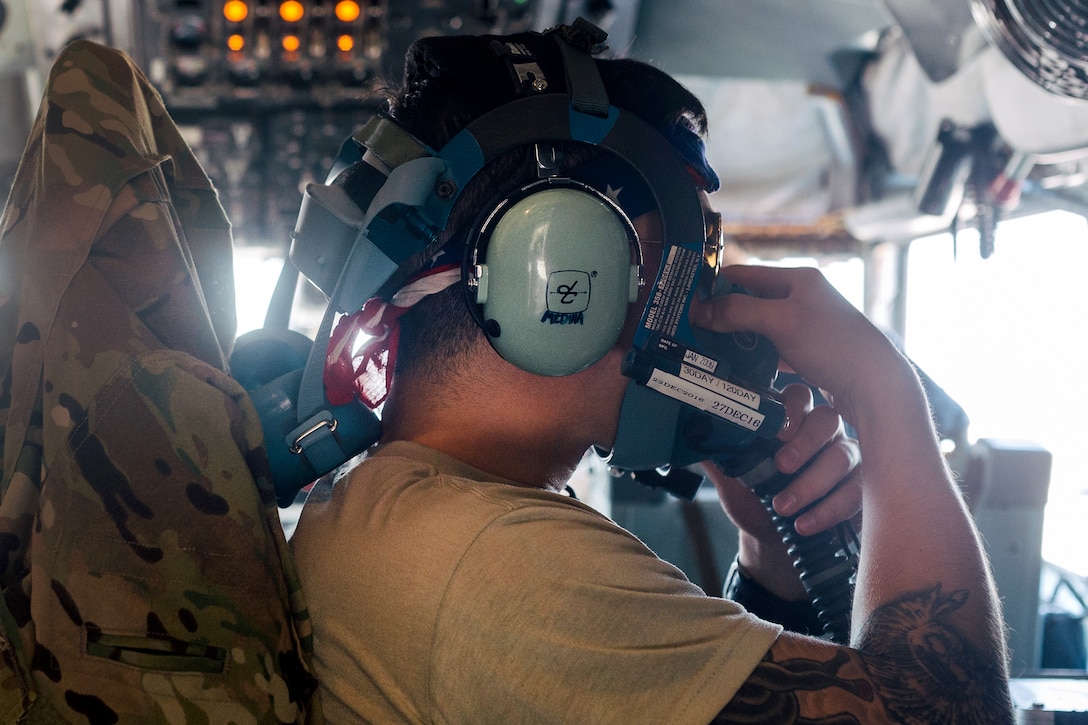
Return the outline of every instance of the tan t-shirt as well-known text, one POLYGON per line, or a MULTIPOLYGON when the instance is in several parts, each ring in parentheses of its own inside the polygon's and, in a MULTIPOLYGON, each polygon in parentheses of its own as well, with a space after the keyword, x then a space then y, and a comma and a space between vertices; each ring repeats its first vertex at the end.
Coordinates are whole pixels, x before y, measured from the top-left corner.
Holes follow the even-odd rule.
POLYGON ((569 497, 512 485, 417 444, 395 443, 381 447, 334 486, 314 489, 291 540, 314 626, 315 665, 329 722, 564 723, 707 723, 729 701, 781 630, 747 614, 736 603, 706 596, 677 569, 656 557, 644 544, 593 509, 569 497))

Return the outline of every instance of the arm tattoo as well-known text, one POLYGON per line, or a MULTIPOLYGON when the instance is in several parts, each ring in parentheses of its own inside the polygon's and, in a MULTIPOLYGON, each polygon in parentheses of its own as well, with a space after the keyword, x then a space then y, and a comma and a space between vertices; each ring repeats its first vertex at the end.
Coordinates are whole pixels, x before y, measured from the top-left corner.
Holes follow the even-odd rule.
POLYGON ((1004 712, 1003 720, 1011 722, 1011 704, 1003 663, 996 657, 985 657, 969 644, 946 620, 948 614, 960 608, 967 599, 967 591, 956 591, 944 596, 939 584, 932 589, 905 596, 876 610, 860 641, 861 657, 892 718, 905 723, 924 722, 953 722, 968 725, 982 725, 999 722, 996 714, 1004 712))
POLYGON ((803 715, 797 692, 835 688, 868 704, 878 697, 890 721, 912 725, 945 722, 969 725, 1012 723, 1012 709, 1002 661, 979 654, 947 620, 947 615, 961 607, 968 596, 964 590, 943 596, 940 586, 906 595, 875 610, 855 652, 869 679, 849 679, 838 673, 852 658, 849 652, 840 648, 830 660, 790 659, 775 662, 772 649, 713 722, 718 723, 794 723, 818 725, 859 725, 862 720, 847 712, 812 719, 803 715))
POLYGON ((828 662, 803 659, 789 659, 776 663, 771 652, 767 655, 729 703, 714 720, 714 724, 738 723, 789 723, 829 725, 860 725, 860 721, 854 716, 844 713, 829 718, 813 719, 802 717, 796 692, 802 690, 820 690, 836 687, 846 691, 865 701, 872 701, 873 693, 868 681, 861 679, 846 679, 838 676, 838 670, 849 661, 849 655, 840 649, 828 662))

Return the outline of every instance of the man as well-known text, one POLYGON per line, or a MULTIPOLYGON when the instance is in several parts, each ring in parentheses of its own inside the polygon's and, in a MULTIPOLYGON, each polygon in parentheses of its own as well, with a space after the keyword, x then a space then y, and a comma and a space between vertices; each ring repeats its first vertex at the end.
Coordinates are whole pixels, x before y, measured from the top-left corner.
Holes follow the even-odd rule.
MULTIPOLYGON (((652 289, 644 285, 608 350, 594 362, 562 374, 530 372, 496 352, 502 335, 466 296, 459 264, 496 203, 538 179, 543 168, 618 195, 618 204, 632 221, 635 252, 646 279, 653 279, 662 264, 663 217, 635 174, 604 151, 542 142, 503 155, 465 187, 442 234, 443 251, 422 263, 391 306, 378 303, 376 312, 396 360, 379 446, 336 481, 320 483, 307 503, 292 542, 314 626, 315 664, 327 716, 334 721, 415 722, 958 722, 1011 722, 1000 615, 982 548, 937 447, 924 394, 909 362, 814 271, 731 267, 726 276, 754 294, 714 298, 692 306, 691 322, 710 331, 752 331, 769 337, 791 368, 833 396, 837 408, 812 408, 801 386, 782 393, 790 419, 774 463, 787 474, 811 464, 774 502, 779 513, 791 516, 831 493, 797 521, 800 533, 813 534, 857 513, 855 445, 843 437, 841 415, 857 429, 863 455, 866 505, 851 647, 782 630, 728 600, 707 596, 628 533, 564 493, 565 482, 588 447, 612 448, 629 382, 621 370, 652 289)), ((410 50, 404 89, 390 97, 390 118, 429 147, 439 149, 467 124, 506 101, 503 48, 529 48, 547 76, 549 92, 565 92, 546 61, 553 39, 526 33, 512 38, 428 39, 410 50)), ((717 185, 697 141, 706 121, 698 101, 661 71, 631 61, 596 61, 610 104, 636 115, 668 139, 703 195, 717 185)), ((772 609, 804 595, 784 551, 765 539, 766 515, 738 484, 709 468, 741 531, 742 587, 759 587, 772 609)))

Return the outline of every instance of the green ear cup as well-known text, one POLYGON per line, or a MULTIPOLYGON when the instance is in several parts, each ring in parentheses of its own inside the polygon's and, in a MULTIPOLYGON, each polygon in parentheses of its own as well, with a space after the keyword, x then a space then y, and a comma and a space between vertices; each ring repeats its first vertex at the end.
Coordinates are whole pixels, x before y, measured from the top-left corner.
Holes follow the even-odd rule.
POLYGON ((637 242, 628 219, 604 198, 580 188, 546 188, 514 201, 492 217, 483 261, 478 266, 477 302, 482 305, 484 324, 495 350, 512 364, 537 375, 558 376, 576 373, 600 359, 617 341, 633 297, 637 297, 638 265, 632 262, 631 244, 637 242))

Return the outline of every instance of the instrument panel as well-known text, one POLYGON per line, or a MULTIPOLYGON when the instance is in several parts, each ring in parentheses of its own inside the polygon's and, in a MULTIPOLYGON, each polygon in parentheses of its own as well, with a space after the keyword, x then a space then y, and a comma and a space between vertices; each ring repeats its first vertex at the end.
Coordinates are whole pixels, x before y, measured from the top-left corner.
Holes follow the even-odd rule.
POLYGON ((234 228, 236 243, 287 247, 305 183, 323 180, 343 140, 367 120, 377 107, 363 98, 371 84, 399 82, 408 45, 419 37, 457 32, 504 33, 533 29, 541 19, 533 0, 160 0, 156 4, 131 2, 127 30, 133 38, 132 53, 157 88, 216 185, 234 228))

